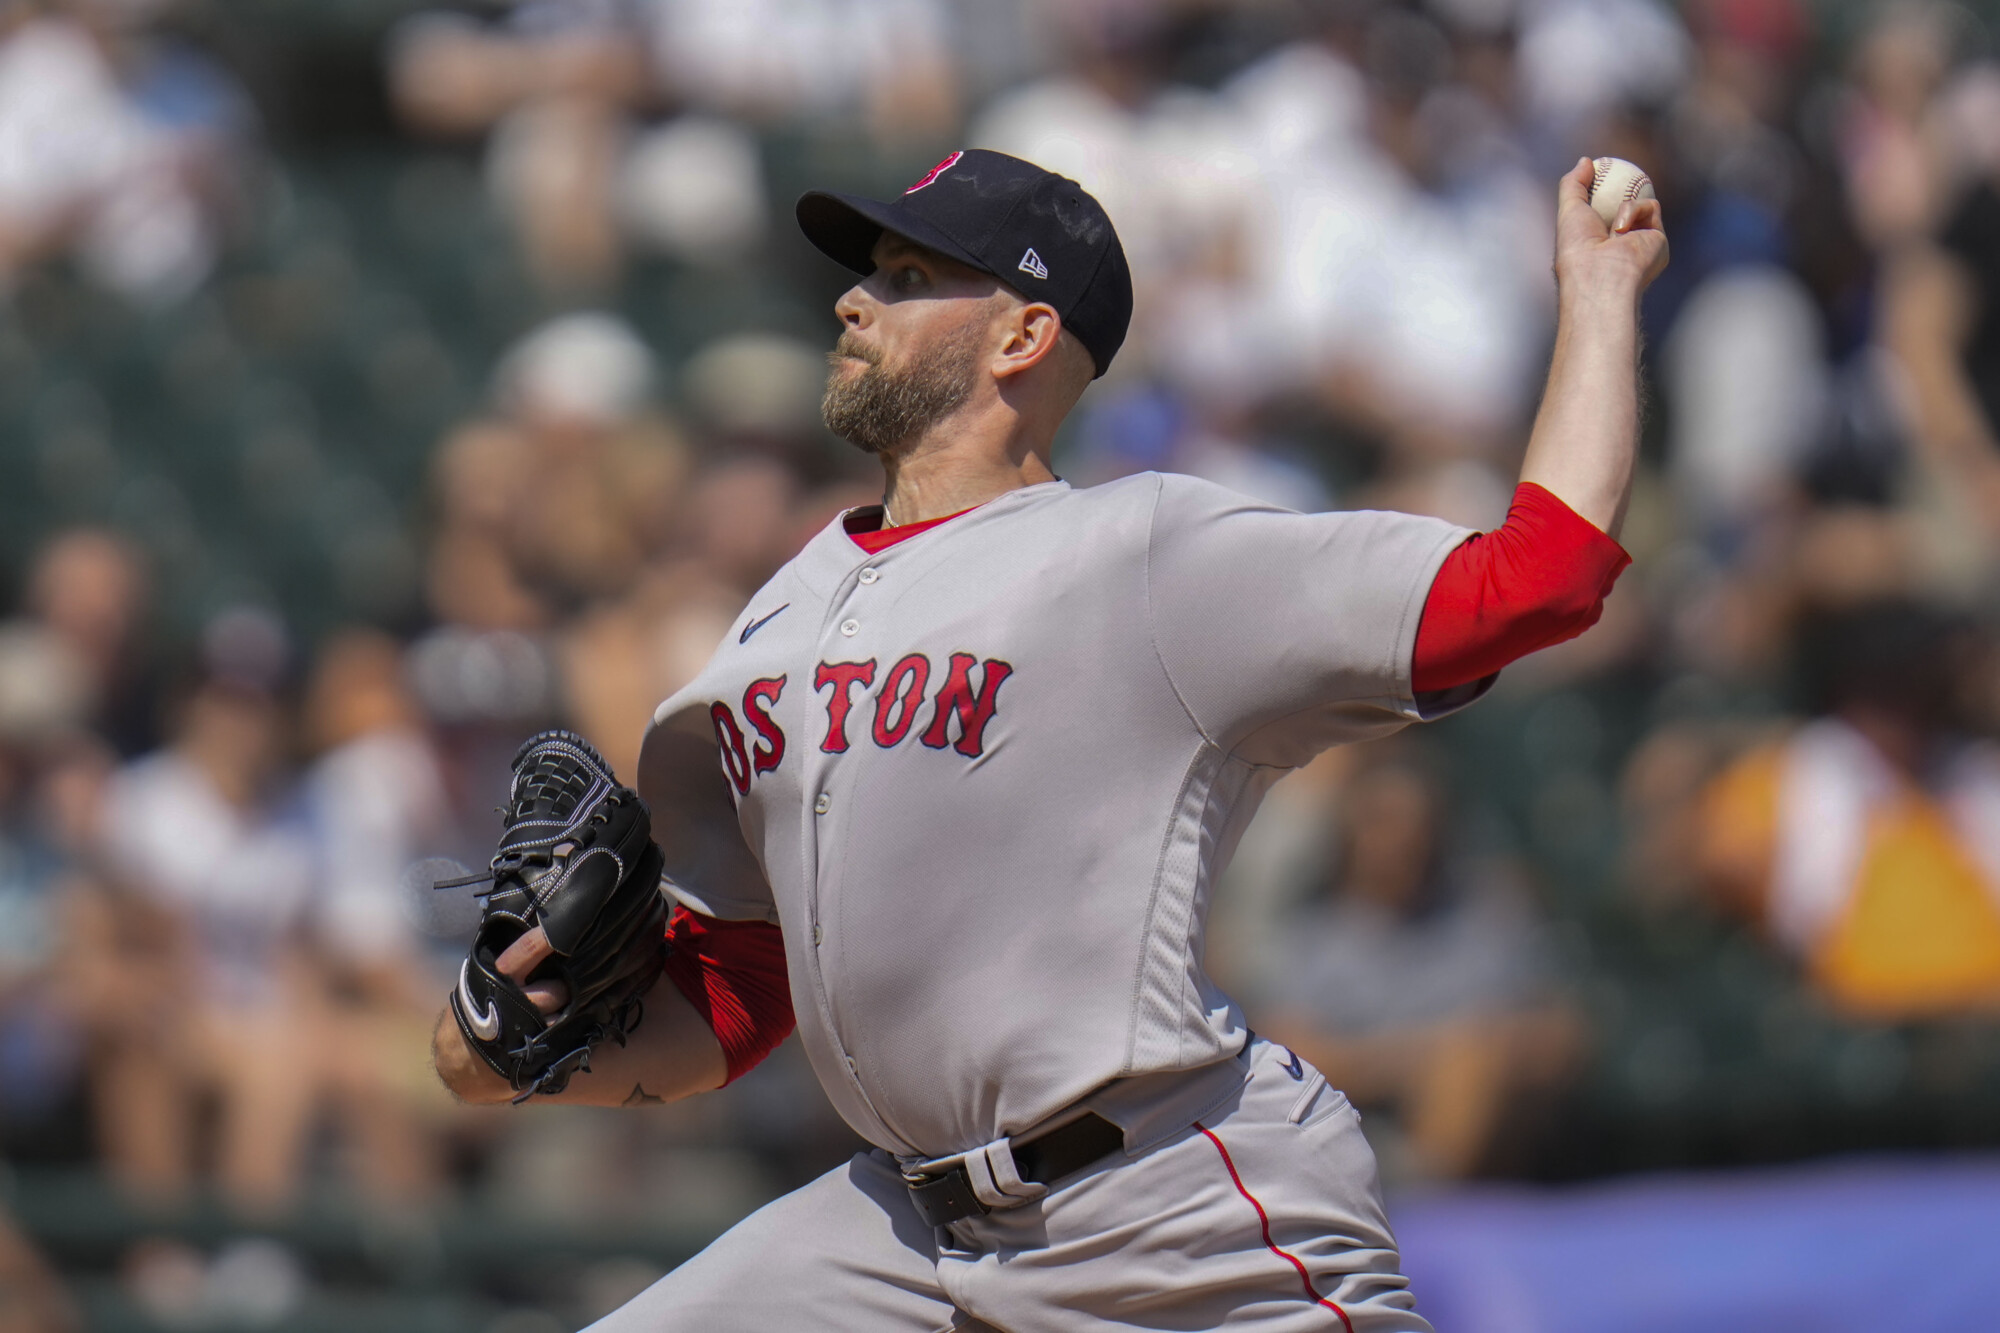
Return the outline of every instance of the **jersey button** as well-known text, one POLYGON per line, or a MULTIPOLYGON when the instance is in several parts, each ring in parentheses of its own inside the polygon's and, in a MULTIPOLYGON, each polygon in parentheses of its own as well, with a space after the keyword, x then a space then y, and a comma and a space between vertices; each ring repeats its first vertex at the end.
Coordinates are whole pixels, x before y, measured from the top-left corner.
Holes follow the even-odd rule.
POLYGON ((816 946, 823 944, 823 929, 821 925, 815 924, 813 931, 813 941, 816 946))
POLYGON ((823 793, 819 794, 814 804, 815 813, 824 814, 828 812, 831 803, 829 794, 823 793))
POLYGON ((877 582, 880 576, 878 570, 872 566, 860 570, 859 581, 865 585, 871 585, 877 582))
POLYGON ((840 632, 843 636, 852 637, 857 633, 860 627, 858 620, 848 619, 839 626, 840 632))

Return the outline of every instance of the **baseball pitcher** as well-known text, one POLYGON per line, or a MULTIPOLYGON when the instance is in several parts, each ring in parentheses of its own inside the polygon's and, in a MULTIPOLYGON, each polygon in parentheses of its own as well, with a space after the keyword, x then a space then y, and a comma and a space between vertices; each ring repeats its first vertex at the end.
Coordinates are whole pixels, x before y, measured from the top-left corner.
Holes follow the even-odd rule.
POLYGON ((1509 661, 1585 630, 1627 559, 1615 542, 1636 447, 1637 298, 1667 260, 1657 203, 1627 203, 1608 227, 1590 207, 1588 160, 1560 181, 1555 250, 1560 315, 1553 361, 1511 513, 1491 534, 1393 512, 1293 514, 1186 477, 1147 474, 1076 490, 1049 469, 1057 426, 1118 352, 1132 312, 1131 279, 1111 220, 1076 183, 1014 158, 977 150, 955 153, 893 201, 808 193, 796 209, 806 236, 860 279, 843 297, 824 407, 829 426, 883 464, 884 503, 843 513, 757 593, 700 677, 657 709, 631 792, 577 739, 557 732, 523 747, 482 927, 436 1035, 439 1074, 464 1099, 643 1104, 713 1089, 749 1069, 795 1027, 832 1104, 873 1149, 758 1212, 595 1328, 600 1333, 820 1329, 915 1333, 949 1330, 1428 1330, 1403 1277, 1356 1112, 1324 1073, 1255 1034, 1201 967, 1210 891, 1269 785, 1323 749, 1443 715, 1477 699, 1509 661), (732 813, 754 864, 663 880, 648 818, 708 799, 732 813))

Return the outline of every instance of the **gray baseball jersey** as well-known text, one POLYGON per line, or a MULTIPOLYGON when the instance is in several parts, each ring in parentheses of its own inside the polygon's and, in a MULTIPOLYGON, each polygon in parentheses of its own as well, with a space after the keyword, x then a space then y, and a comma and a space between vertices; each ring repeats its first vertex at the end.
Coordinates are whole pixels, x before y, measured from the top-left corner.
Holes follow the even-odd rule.
POLYGON ((903 1158, 947 1156, 1021 1131, 1117 1077, 1194 1068, 1237 1056, 1246 1038, 1242 1013, 1203 973, 1203 930, 1212 885, 1269 784, 1328 745, 1381 735, 1423 716, 1410 688, 1411 659, 1421 610, 1437 568, 1469 532, 1441 521, 1381 511, 1296 515, 1184 477, 1148 474, 1085 490, 1058 481, 1017 490, 872 556, 835 521, 760 591, 700 676, 658 709, 641 764, 641 788, 657 787, 668 737, 711 737, 745 837, 764 874, 732 885, 669 882, 667 890, 699 913, 782 925, 801 1041, 838 1112, 866 1139, 903 1158))

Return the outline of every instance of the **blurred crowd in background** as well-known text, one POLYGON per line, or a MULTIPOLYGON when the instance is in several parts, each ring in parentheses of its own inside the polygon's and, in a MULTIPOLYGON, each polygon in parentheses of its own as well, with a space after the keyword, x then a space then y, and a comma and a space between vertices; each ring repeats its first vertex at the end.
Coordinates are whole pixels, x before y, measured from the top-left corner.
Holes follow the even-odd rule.
MULTIPOLYGON (((1656 182, 1674 261, 1646 298, 1646 456, 1622 539, 1635 560, 1591 634, 1518 665, 1481 707, 1429 730, 1327 757, 1275 789, 1218 901, 1209 961, 1258 1026, 1320 1063, 1361 1104, 1392 1187, 1777 1160, 1851 1148, 1991 1145, 2000 1134, 2000 248, 2000 81, 1991 16, 1932 0, 1813 6, 1802 0, 562 0, 429 7, 390 0, 0 0, 0 992, 0 1137, 26 1231, 55 1235, 53 1261, 0 1224, 0 1330, 106 1328, 298 1322, 325 1282, 284 1221, 335 1204, 379 1220, 407 1259, 450 1217, 520 1215, 550 1226, 662 1217, 709 1234, 850 1150, 793 1046, 724 1096, 648 1113, 456 1108, 430 1075, 427 1037, 478 905, 430 883, 485 861, 513 747, 545 724, 579 728, 626 774, 653 706, 696 672, 754 590, 816 530, 880 490, 872 463, 825 433, 817 409, 843 276, 794 235, 790 201, 808 185, 894 192, 957 146, 1008 150, 1081 180, 1117 223, 1136 278, 1132 337, 1060 439, 1057 469, 1077 484, 1173 469, 1301 510, 1391 506, 1491 528, 1503 517, 1553 335, 1553 182, 1583 154, 1630 157, 1656 182), (132 1219, 98 1248, 42 1201, 74 1179, 107 1182, 88 1208, 132 1219), (219 1248, 173 1221, 206 1199, 234 1221, 219 1248)), ((664 1267, 618 1257, 480 1285, 462 1327, 537 1333, 600 1314, 664 1267)), ((679 867, 697 876, 721 830, 666 820, 679 867)))

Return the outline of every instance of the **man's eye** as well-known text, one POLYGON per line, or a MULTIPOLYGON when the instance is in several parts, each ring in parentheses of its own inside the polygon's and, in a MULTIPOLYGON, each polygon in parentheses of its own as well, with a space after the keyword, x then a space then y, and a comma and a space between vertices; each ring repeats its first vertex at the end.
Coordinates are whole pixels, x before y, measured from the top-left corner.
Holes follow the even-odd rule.
POLYGON ((905 266, 896 271, 895 284, 899 290, 915 290, 925 284, 926 276, 922 270, 914 266, 905 266))

